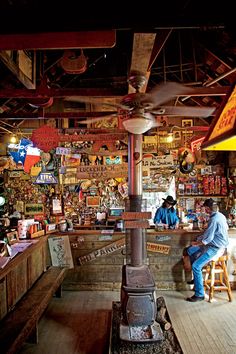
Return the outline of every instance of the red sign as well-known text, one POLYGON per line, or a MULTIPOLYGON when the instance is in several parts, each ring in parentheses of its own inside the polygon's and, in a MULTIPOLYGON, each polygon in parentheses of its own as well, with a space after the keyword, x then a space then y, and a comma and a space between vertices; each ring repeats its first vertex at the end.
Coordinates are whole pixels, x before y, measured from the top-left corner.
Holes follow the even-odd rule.
POLYGON ((200 138, 195 140, 191 142, 191 151, 194 152, 200 150, 201 145, 203 141, 205 138, 206 137, 202 137, 200 138))
POLYGON ((60 138, 57 129, 46 125, 43 126, 33 131, 31 139, 36 146, 40 149, 45 152, 48 152, 59 145, 60 138))
POLYGON ((70 135, 68 134, 59 134, 58 129, 45 125, 33 131, 31 139, 36 146, 43 151, 48 152, 52 149, 58 147, 59 142, 65 142, 88 141, 94 141, 93 151, 99 151, 99 149, 102 145, 106 145, 111 151, 115 149, 117 140, 123 140, 127 137, 127 133, 120 133, 114 134, 110 133, 104 134, 83 134, 79 135, 75 134, 70 135))

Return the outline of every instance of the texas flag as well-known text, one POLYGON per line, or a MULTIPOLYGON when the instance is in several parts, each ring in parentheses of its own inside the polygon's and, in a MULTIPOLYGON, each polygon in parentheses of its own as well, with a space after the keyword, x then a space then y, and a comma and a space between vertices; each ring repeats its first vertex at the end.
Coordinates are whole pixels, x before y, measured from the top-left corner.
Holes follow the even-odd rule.
POLYGON ((20 140, 19 144, 9 144, 8 148, 10 149, 9 152, 13 159, 16 164, 20 163, 20 164, 24 165, 27 149, 29 146, 33 145, 32 141, 24 138, 20 140))
POLYGON ((24 171, 28 173, 30 173, 30 171, 31 167, 35 165, 36 163, 40 161, 40 149, 39 149, 36 147, 28 146, 27 149, 26 155, 24 163, 24 171))

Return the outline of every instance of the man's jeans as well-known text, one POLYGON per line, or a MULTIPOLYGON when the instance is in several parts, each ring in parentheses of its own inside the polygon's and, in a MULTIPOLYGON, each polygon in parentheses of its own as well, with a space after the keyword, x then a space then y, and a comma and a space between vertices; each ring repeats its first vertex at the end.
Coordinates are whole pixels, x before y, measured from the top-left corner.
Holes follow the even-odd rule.
POLYGON ((220 248, 221 249, 210 246, 191 246, 187 248, 187 252, 190 257, 190 258, 192 265, 192 270, 194 279, 195 295, 196 296, 200 297, 204 297, 204 289, 203 282, 202 269, 209 261, 213 259, 217 256, 217 258, 224 253, 224 249, 220 248))

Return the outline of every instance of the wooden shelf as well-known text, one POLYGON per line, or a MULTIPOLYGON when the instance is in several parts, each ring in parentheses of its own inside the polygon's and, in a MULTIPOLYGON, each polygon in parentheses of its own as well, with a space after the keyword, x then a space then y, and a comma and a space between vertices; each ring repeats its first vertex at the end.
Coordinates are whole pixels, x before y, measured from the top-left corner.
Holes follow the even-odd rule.
POLYGON ((43 230, 41 230, 37 232, 31 234, 30 237, 32 239, 37 237, 44 236, 45 235, 45 231, 43 230))
POLYGON ((227 198, 226 194, 225 196, 219 195, 178 195, 177 197, 178 199, 183 198, 205 198, 203 199, 212 198, 227 198))

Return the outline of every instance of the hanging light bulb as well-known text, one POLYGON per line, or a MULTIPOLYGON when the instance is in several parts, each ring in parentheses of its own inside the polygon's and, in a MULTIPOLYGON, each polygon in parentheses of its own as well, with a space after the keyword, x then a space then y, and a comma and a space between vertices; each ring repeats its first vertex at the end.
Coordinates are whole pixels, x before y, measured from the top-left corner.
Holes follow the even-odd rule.
POLYGON ((172 131, 171 133, 168 133, 166 141, 168 142, 166 143, 172 143, 174 139, 172 131))
POLYGON ((17 138, 15 134, 14 134, 12 135, 11 135, 10 139, 10 143, 16 144, 15 143, 17 142, 17 138))

